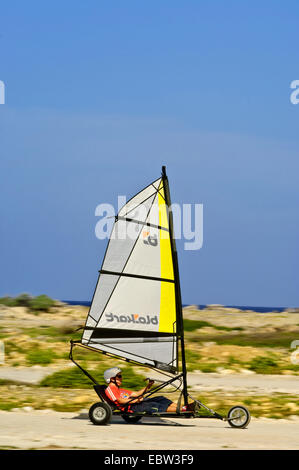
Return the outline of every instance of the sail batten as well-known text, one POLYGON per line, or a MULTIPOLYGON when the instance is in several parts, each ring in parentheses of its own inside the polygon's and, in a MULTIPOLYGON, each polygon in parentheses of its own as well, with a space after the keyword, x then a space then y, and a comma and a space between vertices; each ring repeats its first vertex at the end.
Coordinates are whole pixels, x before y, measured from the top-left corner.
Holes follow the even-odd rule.
POLYGON ((103 274, 107 274, 121 276, 125 276, 130 277, 143 279, 156 280, 162 282, 169 282, 174 283, 174 280, 172 279, 162 278, 147 276, 143 276, 131 273, 120 272, 116 272, 104 270, 101 270, 100 273, 103 274))
POLYGON ((163 177, 156 180, 134 196, 120 209, 115 219, 84 330, 81 341, 85 345, 97 350, 115 355, 163 370, 177 370, 177 305, 175 281, 170 234, 168 208, 165 202, 163 177))
POLYGON ((124 217, 118 216, 116 216, 118 220, 122 220, 130 222, 134 222, 135 223, 144 225, 155 228, 162 230, 168 231, 169 233, 169 229, 168 228, 157 225, 152 224, 148 222, 143 222, 136 220, 124 217))

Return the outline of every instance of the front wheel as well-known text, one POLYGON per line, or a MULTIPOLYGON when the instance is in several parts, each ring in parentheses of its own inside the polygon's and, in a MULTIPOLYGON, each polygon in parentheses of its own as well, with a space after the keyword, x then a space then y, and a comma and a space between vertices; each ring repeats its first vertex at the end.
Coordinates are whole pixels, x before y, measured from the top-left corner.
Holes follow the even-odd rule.
POLYGON ((246 407, 242 406, 234 406, 229 410, 227 419, 230 425, 231 426, 235 428, 246 428, 250 422, 251 416, 249 411, 246 407))
POLYGON ((132 424, 136 423, 141 420, 142 416, 136 416, 122 415, 122 418, 128 423, 132 424))
POLYGON ((92 405, 89 410, 89 418, 93 424, 98 425, 105 425, 109 423, 111 419, 112 415, 112 411, 110 407, 107 403, 101 402, 99 402, 92 405))

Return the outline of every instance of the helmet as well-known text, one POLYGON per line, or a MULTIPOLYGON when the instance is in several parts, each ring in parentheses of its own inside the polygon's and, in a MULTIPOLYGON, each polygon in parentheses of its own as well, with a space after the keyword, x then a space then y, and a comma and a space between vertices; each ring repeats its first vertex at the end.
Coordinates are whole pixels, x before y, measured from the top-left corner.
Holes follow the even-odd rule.
POLYGON ((110 368, 104 371, 104 380, 108 383, 109 383, 111 378, 115 377, 120 371, 121 373, 121 369, 117 367, 112 367, 114 368, 110 368))

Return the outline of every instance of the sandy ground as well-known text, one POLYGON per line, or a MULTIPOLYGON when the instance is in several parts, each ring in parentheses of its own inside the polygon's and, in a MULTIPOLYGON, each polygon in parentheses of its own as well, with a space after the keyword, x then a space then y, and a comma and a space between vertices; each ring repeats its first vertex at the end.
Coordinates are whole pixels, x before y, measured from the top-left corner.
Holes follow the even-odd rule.
POLYGON ((89 421, 86 413, 60 413, 52 411, 10 412, 0 411, 0 448, 36 449, 43 448, 88 449, 102 449, 106 450, 121 449, 125 450, 146 449, 154 450, 169 449, 274 449, 299 449, 299 419, 290 420, 252 419, 247 429, 233 429, 227 423, 213 419, 172 419, 145 418, 137 424, 127 424, 119 417, 113 417, 112 423, 107 426, 95 426, 89 421))

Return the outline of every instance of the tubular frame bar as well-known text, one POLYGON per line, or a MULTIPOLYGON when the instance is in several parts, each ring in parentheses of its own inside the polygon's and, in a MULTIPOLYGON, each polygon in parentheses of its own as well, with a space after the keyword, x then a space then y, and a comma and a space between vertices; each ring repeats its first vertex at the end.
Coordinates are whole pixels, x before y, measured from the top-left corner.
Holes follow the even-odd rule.
POLYGON ((93 378, 94 377, 90 374, 75 361, 73 357, 73 348, 75 344, 79 344, 78 343, 72 340, 70 341, 71 345, 69 356, 69 358, 84 374, 96 385, 101 385, 93 378))
POLYGON ((180 418, 186 418, 207 419, 219 419, 223 421, 227 421, 227 419, 219 415, 214 415, 210 416, 204 415, 197 415, 190 411, 178 413, 174 412, 166 412, 147 414, 149 413, 127 413, 118 411, 114 411, 111 413, 115 416, 128 416, 133 417, 138 416, 147 418, 148 417, 152 417, 173 418, 171 417, 180 418))
MULTIPOLYGON (((96 385, 100 385, 94 378, 91 374, 86 371, 83 367, 79 365, 79 363, 74 360, 73 353, 74 346, 78 345, 79 346, 85 349, 101 353, 110 357, 116 357, 111 354, 101 351, 100 350, 96 351, 92 348, 88 346, 82 345, 81 341, 76 341, 70 340, 71 346, 69 355, 69 359, 92 381, 96 385)), ((117 358, 122 360, 139 366, 142 365, 153 370, 160 371, 158 372, 170 378, 165 382, 164 382, 145 394, 147 396, 151 395, 157 391, 155 390, 160 390, 169 384, 182 377, 183 376, 182 372, 174 377, 165 372, 150 365, 145 365, 138 363, 134 361, 123 359, 117 356, 117 358)))

